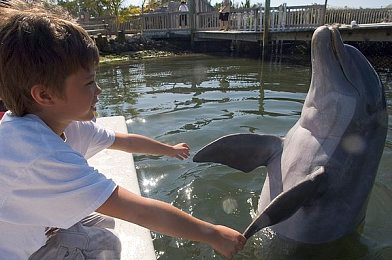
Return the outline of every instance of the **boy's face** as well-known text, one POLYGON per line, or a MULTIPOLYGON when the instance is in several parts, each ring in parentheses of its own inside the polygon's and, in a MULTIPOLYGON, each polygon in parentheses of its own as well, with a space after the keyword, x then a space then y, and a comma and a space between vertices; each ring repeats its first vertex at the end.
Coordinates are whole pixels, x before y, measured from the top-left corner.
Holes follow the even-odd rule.
POLYGON ((98 100, 98 96, 101 92, 101 90, 95 81, 95 70, 91 68, 90 70, 79 69, 77 72, 67 77, 65 81, 65 85, 64 98, 58 99, 56 109, 58 114, 63 120, 70 121, 87 121, 93 119, 96 108, 95 106, 98 100))

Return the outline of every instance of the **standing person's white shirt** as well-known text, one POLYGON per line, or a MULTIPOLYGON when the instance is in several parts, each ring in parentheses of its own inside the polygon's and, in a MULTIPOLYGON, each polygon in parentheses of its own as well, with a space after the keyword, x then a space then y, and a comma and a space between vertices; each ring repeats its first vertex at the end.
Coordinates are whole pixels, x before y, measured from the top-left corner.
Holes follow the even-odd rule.
POLYGON ((181 2, 181 4, 179 6, 179 11, 182 12, 188 12, 189 10, 188 6, 187 6, 186 2, 181 2))

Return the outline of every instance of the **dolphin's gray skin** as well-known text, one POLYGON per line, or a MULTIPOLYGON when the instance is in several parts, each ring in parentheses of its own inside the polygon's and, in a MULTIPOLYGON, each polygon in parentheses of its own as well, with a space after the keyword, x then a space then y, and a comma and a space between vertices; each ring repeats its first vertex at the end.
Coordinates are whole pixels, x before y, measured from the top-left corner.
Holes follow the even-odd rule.
POLYGON ((258 231, 265 227, 273 225, 278 223, 288 218, 294 214, 309 198, 315 196, 319 188, 325 172, 324 167, 319 167, 321 168, 311 174, 306 176, 303 181, 302 181, 286 191, 281 193, 271 201, 271 202, 252 222, 244 232, 244 236, 248 239, 250 237, 258 231))
POLYGON ((364 220, 367 204, 384 146, 387 130, 387 116, 384 89, 376 72, 366 59, 356 48, 344 44, 337 29, 332 27, 321 26, 314 32, 312 40, 312 77, 310 86, 299 120, 289 131, 284 139, 268 135, 246 134, 236 134, 223 137, 202 148, 192 159, 196 162, 217 162, 247 172, 259 166, 267 166, 268 174, 264 183, 258 206, 259 214, 248 228, 246 235, 250 236, 259 229, 269 225, 277 234, 299 242, 315 244, 330 242, 350 233, 364 220), (303 193, 297 193, 303 191, 302 184, 310 174, 320 172, 321 179, 303 193), (267 216, 274 219, 266 221, 264 209, 276 213, 267 216), (278 197, 284 196, 284 200, 273 200, 278 197))

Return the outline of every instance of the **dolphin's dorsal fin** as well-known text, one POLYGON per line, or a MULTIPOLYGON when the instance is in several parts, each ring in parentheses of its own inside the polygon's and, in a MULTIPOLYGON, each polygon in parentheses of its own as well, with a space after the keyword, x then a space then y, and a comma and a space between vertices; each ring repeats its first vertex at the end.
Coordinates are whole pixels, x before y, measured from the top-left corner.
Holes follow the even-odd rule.
POLYGON ((310 200, 319 194, 320 188, 325 185, 321 185, 323 177, 325 174, 325 167, 321 167, 305 177, 305 179, 288 190, 281 193, 274 199, 270 203, 252 222, 246 229, 243 234, 247 239, 263 228, 277 224, 291 217, 297 210, 303 206, 306 201, 310 200))
POLYGON ((245 172, 249 172, 260 166, 266 166, 271 159, 282 151, 283 138, 271 135, 247 134, 233 134, 231 135, 224 136, 207 145, 197 152, 193 159, 194 162, 211 162, 220 163, 245 172))

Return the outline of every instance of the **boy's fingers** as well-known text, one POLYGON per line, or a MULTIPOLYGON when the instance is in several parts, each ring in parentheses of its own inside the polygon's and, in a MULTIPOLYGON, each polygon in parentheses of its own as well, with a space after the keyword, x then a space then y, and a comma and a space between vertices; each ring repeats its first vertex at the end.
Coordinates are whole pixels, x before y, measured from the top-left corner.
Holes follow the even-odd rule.
POLYGON ((185 155, 177 154, 175 157, 180 160, 183 160, 188 158, 189 157, 185 155))
POLYGON ((238 238, 238 242, 236 246, 235 247, 235 251, 233 255, 231 256, 233 256, 243 249, 245 245, 247 240, 246 239, 244 236, 242 236, 238 238))
POLYGON ((189 151, 187 150, 183 151, 181 151, 176 154, 175 157, 176 158, 182 160, 187 159, 190 155, 189 151))

